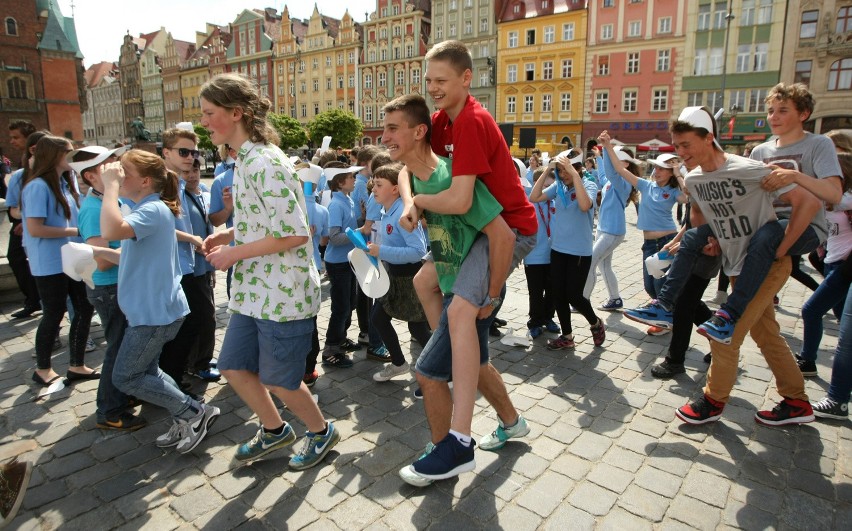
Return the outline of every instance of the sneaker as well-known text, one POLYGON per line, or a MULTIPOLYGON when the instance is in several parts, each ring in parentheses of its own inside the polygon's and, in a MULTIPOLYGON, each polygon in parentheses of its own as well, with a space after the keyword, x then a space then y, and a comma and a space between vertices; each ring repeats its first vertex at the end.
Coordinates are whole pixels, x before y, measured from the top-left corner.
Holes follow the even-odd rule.
POLYGON ((678 374, 684 373, 685 369, 684 364, 671 363, 665 360, 651 368, 651 375, 656 378, 665 379, 671 378, 678 374))
POLYGON ((543 327, 539 326, 533 326, 528 329, 529 336, 533 339, 534 339, 538 337, 543 333, 544 329, 543 327))
POLYGON ((348 358, 345 354, 341 352, 337 352, 332 354, 328 356, 324 355, 322 357, 322 367, 350 368, 354 365, 352 359, 348 358))
POLYGON ((571 313, 579 313, 579 312, 573 305, 569 305, 570 314, 571 313))
POLYGON ((295 442, 296 436, 292 428, 289 424, 285 423, 282 433, 278 435, 267 432, 261 427, 252 439, 240 445, 236 450, 235 457, 238 461, 250 461, 264 456, 276 450, 287 447, 295 442))
POLYGON ((499 327, 504 327, 508 324, 506 320, 500 318, 494 317, 493 322, 499 327))
POLYGON ((559 325, 552 319, 550 319, 545 325, 546 330, 551 333, 560 333, 561 329, 559 325))
POLYGON ((179 421, 181 434, 181 438, 177 445, 177 451, 183 454, 190 452, 197 446, 206 435, 209 428, 220 414, 219 408, 211 405, 201 404, 201 411, 193 418, 187 421, 179 421))
POLYGON ((329 421, 327 424, 327 431, 326 435, 319 435, 308 431, 305 435, 304 444, 299 453, 290 460, 289 465, 291 469, 298 470, 303 470, 317 465, 325 456, 340 440, 340 436, 333 423, 329 421))
POLYGON ((676 410, 676 416, 684 422, 695 425, 700 425, 716 421, 721 417, 725 404, 714 400, 706 395, 702 395, 699 399, 692 403, 681 407, 676 410))
POLYGON ((814 361, 809 361, 804 359, 797 355, 796 358, 796 362, 803 376, 808 377, 814 377, 818 375, 816 366, 814 361))
POLYGON ((481 438, 479 444, 480 449, 490 451, 502 448, 508 439, 523 437, 529 433, 530 429, 525 419, 520 414, 517 421, 513 426, 506 428, 502 421, 498 421, 498 427, 492 433, 481 438))
POLYGON ((168 432, 157 437, 155 441, 155 445, 161 448, 165 448, 177 445, 181 437, 180 427, 177 420, 173 420, 168 432))
POLYGON ((205 381, 212 382, 217 381, 221 379, 221 374, 219 370, 215 367, 208 367, 208 368, 197 370, 191 373, 193 377, 194 376, 205 381))
POLYGON ((41 306, 25 306, 25 307, 17 311, 10 314, 13 319, 22 319, 31 317, 33 314, 41 311, 41 306))
POLYGON ((598 323, 590 328, 592 335, 594 345, 598 347, 602 345, 606 338, 606 328, 602 320, 598 319, 598 323))
MULTIPOLYGON (((399 470, 399 475, 407 484, 417 487, 424 487, 432 484, 434 480, 422 476, 415 471, 413 465, 408 465, 399 470)), ((434 450, 435 446, 430 440, 424 451, 417 460, 422 459, 434 450)))
POLYGON ((623 309, 623 302, 621 298, 615 299, 610 299, 598 308, 605 311, 617 311, 623 309))
POLYGON ((413 395, 414 399, 419 400, 423 400, 423 394, 422 390, 419 386, 413 391, 413 395))
POLYGON ((0 528, 4 527, 14 520, 24 498, 31 477, 32 465, 29 461, 20 462, 15 458, 0 467, 0 528))
POLYGON ((314 386, 319 376, 318 371, 315 370, 311 373, 306 373, 303 378, 303 382, 304 382, 306 386, 310 388, 314 386))
POLYGON ((548 341, 547 346, 547 350, 567 350, 575 348, 575 343, 573 339, 573 335, 560 335, 559 337, 553 340, 548 341))
POLYGON ((776 294, 773 298, 773 305, 777 307, 780 305, 780 300, 778 296, 776 294))
POLYGON ((672 312, 666 309, 655 300, 653 300, 648 305, 634 309, 624 311, 623 315, 630 319, 650 326, 654 326, 666 329, 671 329, 673 320, 672 312))
POLYGON ((705 303, 710 304, 714 304, 720 306, 728 301, 728 295, 726 291, 717 290, 715 296, 712 298, 704 301, 705 303))
POLYGON ((100 421, 95 425, 99 428, 120 431, 135 431, 147 425, 146 420, 140 416, 137 416, 130 413, 125 413, 117 419, 113 421, 109 420, 100 421))
POLYGON ((360 332, 357 339, 357 344, 366 346, 370 344, 369 338, 369 334, 364 332, 360 332))
POLYGON ((405 362, 401 365, 397 366, 392 363, 387 364, 380 372, 373 374, 373 380, 377 382, 384 382, 389 380, 396 376, 408 373, 410 369, 409 363, 405 362))
POLYGON ((376 348, 368 347, 366 356, 368 360, 369 359, 385 363, 391 362, 391 356, 387 349, 384 345, 380 345, 380 346, 376 348))
POLYGON ((785 398, 770 411, 758 411, 755 415, 755 419, 758 423, 775 426, 791 424, 795 424, 808 423, 814 420, 814 412, 809 402, 802 400, 785 398))
POLYGON ((489 336, 494 337, 501 337, 502 333, 496 323, 492 322, 489 329, 489 336))
POLYGON ((665 335, 671 332, 671 330, 663 328, 656 326, 650 326, 646 331, 646 335, 656 336, 660 336, 665 335))
POLYGON ((361 349, 362 348, 359 342, 354 342, 347 338, 340 343, 339 347, 343 350, 347 352, 353 352, 361 349))
POLYGON ((711 363, 712 359, 712 353, 707 353, 703 358, 704 363, 709 364, 711 363))
POLYGON ((839 403, 827 396, 811 406, 816 417, 843 420, 848 419, 848 403, 839 403))
POLYGON ((436 480, 445 479, 456 476, 461 473, 474 470, 476 465, 474 455, 475 441, 471 440, 470 446, 466 447, 452 434, 448 434, 443 440, 439 442, 431 452, 413 464, 414 472, 428 479, 436 480))
POLYGON ((89 337, 86 342, 85 349, 85 353, 93 352, 97 347, 94 341, 89 337))
POLYGON ((712 340, 724 344, 729 345, 735 329, 735 323, 726 311, 720 309, 707 321, 700 325, 697 330, 699 334, 712 340))

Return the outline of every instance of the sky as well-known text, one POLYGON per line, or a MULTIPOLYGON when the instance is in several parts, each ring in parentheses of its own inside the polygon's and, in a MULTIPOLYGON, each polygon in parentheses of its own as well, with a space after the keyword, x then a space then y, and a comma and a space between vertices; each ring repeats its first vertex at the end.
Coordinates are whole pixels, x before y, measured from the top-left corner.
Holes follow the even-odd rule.
MULTIPOLYGON (((72 5, 78 37, 86 68, 101 61, 118 61, 120 48, 125 34, 129 31, 132 36, 153 32, 164 26, 176 39, 195 42, 195 31, 203 31, 207 22, 223 25, 233 21, 243 9, 272 7, 282 13, 285 3, 288 7, 292 18, 308 19, 313 12, 314 2, 271 0, 254 2, 250 0, 146 0, 130 3, 100 0, 58 0, 63 14, 70 17, 72 10, 72 5), (126 5, 134 6, 126 11, 121 8, 126 5)), ((325 0, 316 2, 321 14, 340 19, 348 8, 356 22, 364 22, 364 12, 375 12, 377 1, 373 0, 325 0)))

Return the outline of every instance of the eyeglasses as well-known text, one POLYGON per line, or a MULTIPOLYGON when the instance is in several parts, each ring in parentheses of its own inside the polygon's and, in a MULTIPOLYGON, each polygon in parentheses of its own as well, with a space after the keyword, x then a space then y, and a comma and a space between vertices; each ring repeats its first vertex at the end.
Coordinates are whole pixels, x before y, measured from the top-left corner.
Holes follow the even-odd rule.
POLYGON ((200 152, 198 149, 178 148, 178 154, 181 158, 185 158, 191 155, 195 159, 199 158, 200 152))

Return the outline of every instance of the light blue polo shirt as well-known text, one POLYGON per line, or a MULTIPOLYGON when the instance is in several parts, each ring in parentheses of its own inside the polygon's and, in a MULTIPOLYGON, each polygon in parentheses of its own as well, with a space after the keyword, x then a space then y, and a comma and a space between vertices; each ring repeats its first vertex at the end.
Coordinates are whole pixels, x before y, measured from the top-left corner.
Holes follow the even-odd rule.
MULTIPOLYGON (((102 236, 100 225, 100 216, 103 204, 101 197, 97 196, 91 190, 83 201, 78 218, 78 225, 81 236, 84 242, 90 238, 102 236)), ((118 280, 118 265, 114 266, 102 271, 96 269, 92 276, 95 286, 111 286, 117 284, 118 280)), ((118 249, 121 245, 121 241, 108 241, 109 248, 118 249)))
MULTIPOLYGON (((532 204, 536 211, 538 226, 536 245, 524 259, 524 265, 541 265, 550 263, 551 240, 550 233, 554 221, 555 205, 553 199, 532 204)), ((526 191, 528 198, 531 192, 532 187, 526 187, 526 191)))
POLYGON ((626 235, 625 210, 626 204, 633 187, 617 173, 608 156, 597 158, 598 168, 598 177, 602 191, 602 198, 598 216, 598 230, 613 235, 626 235))
MULTIPOLYGON (((215 214, 225 209, 223 201, 223 191, 225 187, 233 187, 233 177, 234 169, 232 167, 217 175, 211 185, 210 194, 209 214, 215 214)), ((233 227, 233 213, 225 220, 225 226, 229 228, 233 227)))
MULTIPOLYGON (((178 253, 180 264, 180 270, 183 275, 194 273, 194 264, 195 250, 193 245, 188 242, 178 242, 178 253)), ((179 194, 181 206, 181 216, 177 218, 175 223, 176 229, 187 233, 192 233, 192 229, 187 202, 184 196, 186 182, 181 178, 179 181, 179 194)))
POLYGON ((23 242, 27 252, 31 272, 33 276, 48 276, 62 273, 61 246, 70 241, 82 242, 80 237, 44 238, 34 237, 29 234, 26 222, 27 218, 44 218, 44 225, 54 227, 76 227, 79 209, 64 179, 60 179, 60 188, 69 206, 70 214, 70 219, 66 219, 61 206, 57 201, 45 180, 41 177, 37 177, 28 183, 23 189, 21 197, 23 208, 22 212, 23 224, 23 242))
POLYGON ((122 257, 119 267, 118 300, 130 326, 160 326, 169 324, 189 313, 189 308, 180 283, 182 276, 178 257, 177 242, 174 234, 176 218, 157 194, 151 194, 140 201, 124 219, 134 231, 135 237, 122 242, 122 257))
MULTIPOLYGON (((592 202, 592 206, 586 213, 580 210, 573 187, 564 190, 567 201, 567 206, 560 198, 554 201, 556 210, 551 222, 551 249, 561 253, 579 256, 591 256, 593 245, 593 223, 595 210, 594 203, 597 192, 597 185, 591 179, 584 179, 583 184, 592 202)), ((552 184, 545 189, 544 193, 549 199, 553 200, 557 198, 557 186, 566 186, 560 181, 552 184)))
MULTIPOLYGON (((213 233, 213 228, 207 219, 207 212, 209 212, 211 198, 210 193, 203 184, 199 184, 199 189, 201 193, 197 195, 193 195, 189 192, 185 192, 182 197, 189 211, 189 216, 192 228, 192 233, 204 239, 208 236, 213 233), (200 207, 203 211, 198 211, 200 207)), ((200 276, 216 270, 201 253, 195 252, 193 272, 194 276, 200 276)))
POLYGON ((20 204, 21 186, 21 182, 23 174, 23 169, 19 169, 12 173, 8 185, 6 199, 6 207, 12 207, 19 208, 20 204))
MULTIPOLYGON (((331 201, 328 207, 329 215, 329 227, 340 227, 344 231, 348 228, 357 229, 357 223, 354 203, 350 197, 341 192, 333 192, 331 201)), ((354 248, 354 245, 347 241, 345 245, 335 245, 329 241, 325 254, 325 261, 328 263, 343 263, 348 261, 348 252, 354 248)))
POLYGON ((366 220, 376 222, 381 220, 383 207, 375 200, 375 196, 371 193, 368 198, 367 205, 366 220))
POLYGON ((420 224, 416 226, 414 230, 410 232, 400 228, 399 221, 403 209, 402 198, 397 198, 388 212, 382 209, 382 217, 374 226, 377 230, 377 238, 380 244, 379 259, 392 264, 400 264, 419 263, 426 252, 426 238, 420 224))
POLYGON ((653 180, 639 178, 637 188, 643 196, 639 205, 637 228, 641 230, 654 231, 678 231, 672 215, 672 210, 682 192, 678 188, 669 186, 661 187, 653 180))
POLYGON ((350 196, 354 203, 356 211, 356 217, 360 227, 363 223, 362 212, 366 212, 367 202, 370 195, 367 188, 368 181, 368 177, 358 172, 355 177, 355 186, 353 191, 350 196))
POLYGON ((309 197, 306 201, 306 206, 308 221, 309 225, 313 228, 313 235, 312 239, 314 260, 318 270, 324 270, 322 259, 319 248, 321 238, 329 236, 329 212, 326 207, 313 201, 309 197))

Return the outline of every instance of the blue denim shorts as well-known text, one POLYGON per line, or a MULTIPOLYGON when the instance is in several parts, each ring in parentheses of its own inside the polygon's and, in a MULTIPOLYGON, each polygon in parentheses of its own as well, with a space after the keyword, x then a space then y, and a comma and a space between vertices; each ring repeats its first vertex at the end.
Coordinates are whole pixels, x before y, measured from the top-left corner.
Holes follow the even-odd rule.
POLYGON ((311 340, 314 327, 314 319, 309 319, 281 322, 259 319, 239 314, 232 314, 225 335, 218 359, 218 370, 241 370, 256 373, 264 385, 278 386, 288 390, 295 390, 299 388, 304 376, 306 357, 311 349, 311 340))
MULTIPOLYGON (((452 352, 450 336, 448 325, 447 309, 454 295, 448 295, 444 297, 442 313, 438 327, 432 334, 430 339, 417 360, 415 367, 416 371, 426 377, 433 380, 449 381, 452 374, 452 352)), ((476 321, 477 331, 480 348, 480 366, 489 362, 489 329, 494 317, 488 318, 476 321)))

